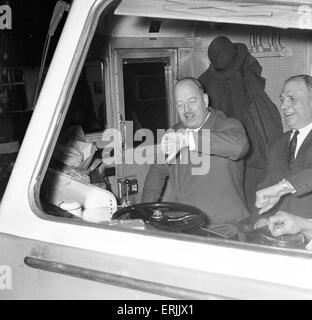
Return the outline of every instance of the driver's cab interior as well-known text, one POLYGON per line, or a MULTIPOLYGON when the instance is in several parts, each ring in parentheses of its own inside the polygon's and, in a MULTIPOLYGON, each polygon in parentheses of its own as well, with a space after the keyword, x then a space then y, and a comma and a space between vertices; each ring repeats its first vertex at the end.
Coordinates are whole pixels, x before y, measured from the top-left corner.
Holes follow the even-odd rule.
MULTIPOLYGON (((175 81, 186 76, 198 78, 209 65, 207 49, 212 40, 223 34, 236 43, 244 43, 263 68, 262 75, 266 80, 265 92, 279 109, 279 94, 284 80, 295 74, 311 74, 311 31, 213 22, 114 15, 114 6, 100 16, 95 33, 70 100, 64 107, 66 114, 40 190, 40 201, 47 218, 58 217, 60 222, 90 224, 105 228, 120 228, 125 231, 154 232, 162 236, 187 234, 187 239, 206 239, 215 238, 225 242, 230 241, 304 249, 304 240, 300 237, 272 239, 266 231, 256 232, 248 219, 233 228, 222 226, 213 232, 208 230, 209 222, 201 210, 185 204, 167 202, 170 186, 166 184, 158 203, 141 204, 142 191, 149 163, 125 163, 126 153, 147 146, 143 134, 134 136, 138 130, 148 129, 155 135, 154 144, 158 144, 157 129, 168 129, 179 120, 173 102, 172 91, 175 81), (111 135, 116 128, 119 134, 111 135)), ((283 122, 284 131, 289 130, 283 122)))

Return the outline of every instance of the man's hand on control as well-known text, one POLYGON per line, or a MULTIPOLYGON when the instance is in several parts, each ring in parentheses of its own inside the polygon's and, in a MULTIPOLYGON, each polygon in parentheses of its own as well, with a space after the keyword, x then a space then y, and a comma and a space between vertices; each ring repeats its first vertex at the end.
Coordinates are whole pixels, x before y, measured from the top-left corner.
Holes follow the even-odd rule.
POLYGON ((164 135, 161 142, 161 149, 164 154, 168 156, 166 160, 167 163, 171 161, 182 148, 188 147, 189 143, 189 140, 185 131, 184 132, 178 131, 180 132, 169 132, 164 135))
POLYGON ((274 185, 260 190, 256 192, 256 201, 255 206, 260 209, 259 214, 265 213, 269 210, 279 202, 281 196, 290 193, 294 190, 292 186, 289 182, 284 179, 278 183, 274 185))
POLYGON ((312 226, 312 222, 308 220, 298 216, 282 211, 278 211, 276 214, 268 218, 268 225, 269 229, 273 236, 280 236, 286 234, 290 234, 303 233, 307 238, 311 238, 307 235, 311 232, 312 226))

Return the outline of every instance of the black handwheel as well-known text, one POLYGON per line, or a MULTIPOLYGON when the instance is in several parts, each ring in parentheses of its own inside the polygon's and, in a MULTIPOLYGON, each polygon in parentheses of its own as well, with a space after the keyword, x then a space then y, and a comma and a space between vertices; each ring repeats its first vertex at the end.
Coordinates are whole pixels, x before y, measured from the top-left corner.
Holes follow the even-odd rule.
POLYGON ((144 203, 136 204, 126 207, 120 209, 115 212, 112 217, 113 220, 130 219, 143 219, 145 223, 150 224, 159 229, 180 232, 204 225, 207 223, 207 215, 199 209, 190 205, 173 202, 154 202, 150 203, 144 203))

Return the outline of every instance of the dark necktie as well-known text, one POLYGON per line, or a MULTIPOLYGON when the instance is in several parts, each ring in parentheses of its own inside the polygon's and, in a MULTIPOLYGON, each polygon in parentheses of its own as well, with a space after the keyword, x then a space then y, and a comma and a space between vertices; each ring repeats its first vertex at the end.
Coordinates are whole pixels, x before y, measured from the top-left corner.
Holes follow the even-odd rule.
POLYGON ((289 168, 292 168, 294 160, 295 160, 295 154, 297 143, 297 135, 300 133, 298 132, 300 131, 296 130, 293 135, 290 141, 288 151, 288 162, 289 168))

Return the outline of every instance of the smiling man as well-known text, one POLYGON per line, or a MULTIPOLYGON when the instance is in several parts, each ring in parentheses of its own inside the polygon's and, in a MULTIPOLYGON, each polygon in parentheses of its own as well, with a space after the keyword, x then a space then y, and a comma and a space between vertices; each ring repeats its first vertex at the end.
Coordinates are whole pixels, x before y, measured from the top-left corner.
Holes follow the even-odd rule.
POLYGON ((259 186, 259 190, 256 195, 256 206, 259 210, 260 214, 267 212, 271 214, 280 210, 293 213, 293 214, 307 218, 312 218, 312 115, 312 77, 307 75, 297 75, 290 78, 285 82, 280 96, 281 100, 281 110, 287 124, 291 129, 274 142, 269 149, 268 158, 268 165, 266 171, 266 177, 263 183, 259 186))
POLYGON ((166 200, 193 205, 205 212, 210 223, 214 224, 229 223, 235 223, 249 215, 246 208, 243 190, 243 175, 244 165, 242 158, 248 150, 248 141, 243 127, 238 120, 226 117, 222 111, 214 110, 209 107, 209 100, 198 80, 191 78, 185 78, 178 81, 174 88, 174 100, 180 120, 163 138, 161 144, 163 153, 168 157, 165 164, 158 163, 151 166, 145 181, 142 198, 142 202, 153 202, 159 200, 167 175, 169 177, 172 193, 166 200), (202 155, 202 161, 210 161, 210 169, 205 172, 200 172, 196 175, 192 170, 195 165, 191 160, 191 154, 202 155), (183 159, 190 159, 184 162, 183 159))

